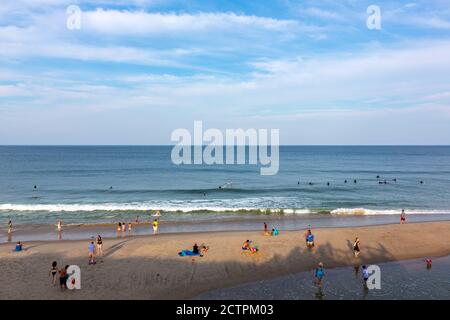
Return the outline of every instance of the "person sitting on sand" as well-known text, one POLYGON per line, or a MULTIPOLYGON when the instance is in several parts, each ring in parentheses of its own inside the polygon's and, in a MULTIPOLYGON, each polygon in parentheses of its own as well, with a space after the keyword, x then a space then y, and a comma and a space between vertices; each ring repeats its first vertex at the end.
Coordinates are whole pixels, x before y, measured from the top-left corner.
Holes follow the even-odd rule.
POLYGON ((209 249, 209 247, 204 244, 203 243, 200 247, 200 257, 203 257, 209 249))
POLYGON ((400 224, 404 224, 406 221, 406 215, 404 209, 402 209, 402 212, 400 216, 400 224))
POLYGON ((249 252, 255 253, 259 250, 257 246, 253 246, 251 245, 252 241, 250 240, 246 240, 243 245, 242 248, 242 250, 247 251, 251 251, 249 252))
POLYGON ((243 244, 242 246, 242 250, 249 250, 250 248, 250 240, 246 240, 243 244))
POLYGON ((89 264, 93 264, 97 263, 95 261, 95 246, 93 241, 92 241, 89 246, 88 248, 89 252, 89 264))
POLYGON ((315 272, 316 284, 320 287, 322 284, 322 280, 325 274, 322 262, 319 262, 318 266, 315 270, 315 272))
POLYGON ((17 242, 14 250, 12 251, 16 252, 19 252, 23 250, 23 245, 20 241, 18 242, 17 242))
POLYGON ((278 229, 274 228, 273 228, 271 232, 271 236, 277 236, 279 233, 278 229))
POLYGON ((49 276, 52 276, 52 281, 53 285, 56 285, 56 276, 58 272, 57 266, 57 262, 53 260, 51 268, 49 271, 49 276))
POLYGON ((194 243, 192 252, 194 253, 192 254, 198 255, 200 254, 198 245, 195 243, 194 243))
POLYGON ((358 257, 360 253, 360 241, 358 237, 356 237, 353 245, 353 249, 355 257, 358 257))

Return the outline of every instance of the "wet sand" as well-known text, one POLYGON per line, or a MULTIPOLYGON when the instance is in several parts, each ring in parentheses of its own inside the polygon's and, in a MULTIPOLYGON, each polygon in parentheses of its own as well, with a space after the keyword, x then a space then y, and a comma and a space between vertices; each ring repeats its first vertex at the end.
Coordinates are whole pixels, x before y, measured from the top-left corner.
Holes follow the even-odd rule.
MULTIPOLYGON (((300 230, 310 227, 314 228, 353 227, 389 224, 398 223, 400 215, 347 215, 332 216, 328 214, 312 214, 310 215, 289 216, 263 215, 242 215, 226 218, 189 221, 167 221, 165 216, 160 217, 161 224, 160 233, 200 232, 235 231, 253 231, 260 230, 264 221, 281 230, 300 230)), ((117 224, 109 223, 101 224, 77 224, 65 225, 61 234, 56 233, 56 225, 37 224, 31 224, 15 225, 11 241, 36 241, 67 240, 88 240, 100 233, 104 237, 115 237, 117 224)), ((450 221, 450 214, 412 214, 407 216, 408 222, 450 221)), ((137 225, 133 224, 134 235, 149 235, 153 233, 150 222, 154 217, 137 225)), ((6 230, 0 230, 0 243, 8 242, 6 230)))
POLYGON ((0 244, 0 299, 176 299, 193 298, 209 291, 311 270, 321 261, 329 268, 435 256, 445 256, 450 254, 450 221, 438 222, 416 223, 359 227, 314 229, 316 248, 311 251, 305 247, 304 231, 282 231, 278 237, 265 236, 258 231, 218 232, 163 234, 155 236, 138 236, 104 240, 104 257, 98 259, 97 265, 88 265, 87 250, 89 242, 85 240, 47 241, 25 242, 25 252, 12 253, 13 244, 0 244), (52 260, 58 261, 59 265, 74 264, 81 266, 82 289, 62 292, 51 283, 48 273, 52 260), (177 253, 183 249, 189 249, 194 242, 206 244, 211 248, 204 257, 180 257, 177 253), (241 246, 246 239, 251 239, 259 245, 261 251, 256 254, 242 253, 241 246), (352 242, 356 235, 360 238, 362 252, 359 258, 355 258, 352 251, 352 242))

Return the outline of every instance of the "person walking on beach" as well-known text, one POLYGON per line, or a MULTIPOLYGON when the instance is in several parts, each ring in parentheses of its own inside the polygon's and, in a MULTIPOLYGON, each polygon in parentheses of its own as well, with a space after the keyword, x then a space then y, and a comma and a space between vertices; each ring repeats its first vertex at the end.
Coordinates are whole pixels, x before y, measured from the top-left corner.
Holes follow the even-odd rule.
POLYGON ((404 209, 402 209, 402 212, 400 216, 400 224, 404 224, 406 221, 406 215, 404 209))
POLYGON ((316 284, 317 285, 320 287, 322 286, 322 280, 325 274, 322 262, 319 262, 318 266, 315 270, 315 274, 316 284))
POLYGON ((353 249, 355 257, 358 257, 360 253, 360 241, 358 237, 356 237, 354 242, 353 245, 353 249))
POLYGON ((157 219, 154 219, 153 224, 152 222, 153 227, 153 231, 155 235, 157 234, 158 230, 158 225, 159 223, 157 219))
POLYGON ((52 276, 52 281, 53 285, 56 285, 56 275, 58 274, 57 263, 58 262, 54 261, 52 262, 52 266, 50 270, 49 271, 49 276, 52 276))
POLYGON ((102 238, 99 234, 96 238, 97 255, 98 256, 103 256, 102 243, 102 238))
POLYGON ((364 285, 367 285, 367 282, 369 278, 369 273, 367 267, 368 266, 363 265, 362 268, 362 273, 363 277, 364 285))
POLYGON ((95 246, 93 241, 92 241, 89 246, 88 248, 89 252, 89 264, 93 264, 97 263, 95 261, 95 246))

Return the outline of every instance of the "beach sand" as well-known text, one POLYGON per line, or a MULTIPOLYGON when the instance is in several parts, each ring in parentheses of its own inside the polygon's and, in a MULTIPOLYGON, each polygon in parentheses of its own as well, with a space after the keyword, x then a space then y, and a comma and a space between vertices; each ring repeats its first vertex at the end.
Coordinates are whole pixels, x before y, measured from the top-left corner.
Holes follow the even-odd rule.
POLYGON ((98 258, 97 265, 88 265, 88 241, 37 241, 24 243, 24 252, 12 253, 14 243, 0 244, 0 299, 179 299, 194 298, 202 293, 213 290, 314 269, 319 261, 324 262, 325 268, 417 258, 444 256, 450 254, 450 221, 417 223, 361 227, 312 229, 316 239, 316 247, 312 252, 305 247, 304 230, 280 232, 278 237, 263 236, 263 232, 252 231, 163 234, 155 236, 126 237, 119 239, 104 239, 104 258, 98 258), (58 287, 52 285, 48 273, 53 260, 58 261, 58 265, 75 264, 81 267, 81 290, 68 290, 61 292, 58 287), (192 249, 193 242, 207 244, 210 249, 204 257, 180 257, 177 253, 183 249, 192 249), (260 250, 257 254, 242 253, 241 246, 247 238, 259 244, 260 250), (361 241, 361 254, 359 258, 353 257, 352 242, 357 235, 361 241))

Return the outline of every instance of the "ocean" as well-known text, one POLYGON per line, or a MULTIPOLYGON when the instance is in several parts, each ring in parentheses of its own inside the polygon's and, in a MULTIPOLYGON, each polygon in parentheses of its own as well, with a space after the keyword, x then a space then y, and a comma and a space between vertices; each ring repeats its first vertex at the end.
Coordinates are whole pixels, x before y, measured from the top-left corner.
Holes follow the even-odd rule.
POLYGON ((408 215, 450 215, 450 146, 280 146, 280 165, 278 175, 262 176, 258 165, 174 165, 171 161, 171 146, 0 146, 0 221, 14 220, 14 224, 54 224, 57 219, 63 219, 66 224, 112 223, 133 219, 138 216, 149 220, 156 209, 162 211, 161 219, 169 221, 202 221, 259 216, 295 217, 328 216, 332 217, 353 216, 399 215, 401 209, 405 209, 408 215))

